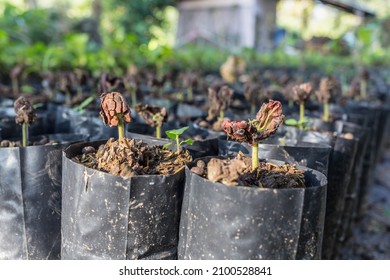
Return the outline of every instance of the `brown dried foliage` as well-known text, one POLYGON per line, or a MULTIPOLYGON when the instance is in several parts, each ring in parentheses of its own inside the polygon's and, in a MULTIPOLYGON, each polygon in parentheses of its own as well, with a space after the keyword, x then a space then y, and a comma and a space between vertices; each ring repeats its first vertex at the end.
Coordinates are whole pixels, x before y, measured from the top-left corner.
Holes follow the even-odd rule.
POLYGON ((256 144, 254 143, 259 143, 260 139, 257 138, 259 138, 259 134, 255 126, 249 122, 245 121, 235 121, 225 120, 222 125, 223 130, 226 132, 229 137, 240 143, 245 142, 251 145, 256 144))
POLYGON ((197 87, 200 82, 200 78, 198 74, 194 72, 183 72, 185 73, 181 73, 179 77, 182 82, 182 87, 185 88, 185 89, 190 87, 193 88, 197 87))
POLYGON ((294 101, 298 103, 304 102, 309 99, 310 96, 312 92, 312 85, 309 83, 301 83, 303 84, 296 85, 292 87, 291 98, 294 101))
POLYGON ((333 98, 334 98, 337 93, 338 92, 336 91, 340 89, 340 85, 339 83, 335 78, 331 77, 326 77, 321 79, 319 84, 319 88, 315 93, 317 98, 320 103, 327 103, 333 98))
POLYGON ((28 100, 28 99, 22 96, 20 96, 14 103, 14 107, 16 115, 15 120, 17 124, 25 124, 23 123, 29 124, 33 123, 36 117, 34 110, 31 104, 28 100))
POLYGON ((263 87, 258 83, 249 82, 245 84, 244 89, 244 94, 245 98, 250 104, 254 104, 263 103, 263 102, 271 97, 271 93, 268 89, 263 87))
POLYGON ((245 62, 242 58, 238 56, 233 55, 228 57, 225 63, 221 65, 220 69, 220 73, 225 82, 231 83, 235 83, 239 77, 241 75, 245 72, 246 66, 245 62))
POLYGON ((128 105, 124 97, 118 92, 111 92, 109 93, 104 93, 100 96, 101 102, 101 109, 100 114, 105 125, 113 126, 117 126, 119 121, 118 117, 122 118, 124 122, 129 123, 131 120, 130 110, 128 105))
POLYGON ((215 117, 219 117, 221 111, 223 111, 227 110, 230 106, 232 102, 233 90, 227 86, 222 86, 217 92, 215 89, 210 87, 208 90, 208 97, 209 107, 207 120, 209 121, 215 118, 215 117))
POLYGON ((138 104, 134 107, 136 111, 145 122, 152 127, 161 127, 163 123, 167 121, 167 117, 168 117, 166 108, 162 107, 153 106, 138 104))
POLYGON ((222 125, 223 129, 227 134, 231 138, 239 142, 245 142, 251 145, 257 144, 261 141, 267 138, 276 132, 279 126, 284 120, 284 116, 282 113, 282 106, 279 101, 269 100, 269 102, 263 104, 256 116, 256 119, 248 121, 235 121, 225 120, 222 125))

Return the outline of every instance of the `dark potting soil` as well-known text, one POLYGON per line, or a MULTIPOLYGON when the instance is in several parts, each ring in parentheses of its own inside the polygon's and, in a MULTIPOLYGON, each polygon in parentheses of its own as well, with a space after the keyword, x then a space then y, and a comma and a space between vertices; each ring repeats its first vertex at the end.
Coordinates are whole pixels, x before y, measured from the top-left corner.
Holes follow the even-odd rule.
POLYGON ((240 151, 235 158, 220 159, 218 158, 213 158, 206 164, 203 160, 198 160, 196 166, 191 168, 191 171, 208 179, 213 182, 218 182, 232 186, 242 186, 255 187, 272 188, 276 189, 281 188, 305 188, 304 171, 299 169, 295 166, 287 164, 275 164, 271 162, 259 162, 259 167, 255 170, 252 171, 252 165, 251 158, 246 156, 245 157, 240 151))
POLYGON ((83 149, 83 154, 77 156, 73 159, 90 168, 95 169, 115 175, 126 177, 138 175, 164 175, 173 174, 183 169, 186 163, 193 161, 187 150, 179 150, 179 152, 175 152, 168 149, 165 149, 160 146, 151 146, 141 140, 122 138, 118 140, 110 139, 96 150, 92 146, 88 146, 83 149))

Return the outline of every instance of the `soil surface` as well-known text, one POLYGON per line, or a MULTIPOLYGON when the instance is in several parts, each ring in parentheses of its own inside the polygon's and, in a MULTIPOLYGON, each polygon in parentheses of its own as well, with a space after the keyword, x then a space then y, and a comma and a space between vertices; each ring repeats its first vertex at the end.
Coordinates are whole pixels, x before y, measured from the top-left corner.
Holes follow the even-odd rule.
POLYGON ((88 167, 119 176, 128 177, 139 175, 164 175, 173 174, 184 168, 185 164, 193 160, 187 150, 181 150, 174 152, 168 149, 165 149, 160 146, 151 146, 141 140, 122 138, 118 140, 111 138, 105 144, 100 146, 97 150, 90 146, 84 147, 81 155, 76 156, 74 160, 83 164, 88 167))
POLYGON ((240 151, 235 158, 229 158, 225 159, 213 158, 206 164, 203 160, 198 160, 196 166, 190 169, 191 171, 208 179, 213 182, 219 182, 231 186, 244 186, 253 187, 276 188, 300 188, 305 187, 304 175, 304 171, 298 169, 294 166, 286 164, 277 165, 269 162, 259 162, 259 167, 252 172, 252 166, 251 157, 244 156, 240 151))
POLYGON ((337 259, 372 260, 390 260, 390 171, 390 142, 389 139, 386 150, 376 167, 374 175, 374 179, 369 190, 363 214, 360 220, 355 223, 352 234, 341 249, 337 259))

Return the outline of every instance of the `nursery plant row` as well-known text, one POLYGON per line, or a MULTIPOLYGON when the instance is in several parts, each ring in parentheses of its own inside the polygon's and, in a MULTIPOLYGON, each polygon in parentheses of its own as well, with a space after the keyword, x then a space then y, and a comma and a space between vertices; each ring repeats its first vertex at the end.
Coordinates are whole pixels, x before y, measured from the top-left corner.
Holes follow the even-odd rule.
POLYGON ((380 74, 370 69, 361 70, 352 81, 340 76, 325 76, 288 69, 276 69, 264 71, 248 71, 238 57, 232 57, 220 68, 220 73, 170 72, 163 76, 148 70, 130 69, 126 75, 120 77, 104 74, 97 80, 80 70, 37 77, 22 85, 17 75, 1 87, 0 136, 0 259, 334 259, 351 234, 355 223, 365 211, 365 200, 373 179, 374 169, 381 156, 390 128, 389 86, 380 74), (37 92, 28 94, 22 91, 28 86, 37 92))

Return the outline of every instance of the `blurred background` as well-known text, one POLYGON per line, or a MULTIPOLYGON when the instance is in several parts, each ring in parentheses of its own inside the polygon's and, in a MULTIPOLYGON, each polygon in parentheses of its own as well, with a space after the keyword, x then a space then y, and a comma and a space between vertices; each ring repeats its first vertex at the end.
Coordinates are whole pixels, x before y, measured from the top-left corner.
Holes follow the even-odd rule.
POLYGON ((0 0, 0 71, 5 74, 17 64, 24 66, 24 71, 41 72, 49 70, 83 68, 97 76, 104 70, 118 75, 123 74, 130 65, 157 67, 161 71, 168 67, 215 70, 225 61, 229 54, 241 54, 250 65, 307 67, 316 66, 327 72, 332 72, 342 66, 355 65, 384 66, 390 63, 390 0, 330 1, 302 0, 186 0, 146 0, 142 1, 100 0, 0 0))

